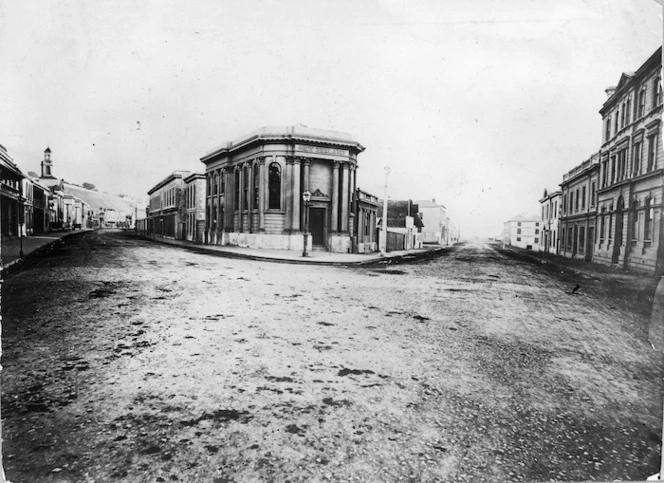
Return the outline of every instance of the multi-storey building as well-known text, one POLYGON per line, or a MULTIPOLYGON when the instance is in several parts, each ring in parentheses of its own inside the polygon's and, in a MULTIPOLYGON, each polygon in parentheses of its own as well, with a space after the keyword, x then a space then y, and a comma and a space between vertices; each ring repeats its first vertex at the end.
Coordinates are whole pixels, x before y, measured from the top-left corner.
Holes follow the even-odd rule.
POLYGON ((592 260, 594 243, 596 236, 596 225, 598 178, 600 153, 594 153, 591 157, 578 165, 564 175, 561 185, 562 201, 559 228, 561 243, 559 253, 568 258, 578 258, 586 260, 592 260))
POLYGON ((664 160, 662 156, 661 129, 662 104, 661 63, 661 46, 650 58, 633 73, 623 73, 617 86, 607 89, 608 97, 600 111, 603 122, 603 142, 601 150, 598 196, 598 235, 594 252, 594 259, 599 262, 620 266, 624 268, 661 273, 664 269, 662 206, 664 194, 664 160))
POLYGON ((435 199, 431 200, 416 200, 415 202, 418 206, 421 220, 424 225, 421 234, 423 243, 447 244, 447 222, 446 209, 444 205, 436 203, 435 199))
POLYGON ((540 250, 549 253, 558 254, 559 243, 558 236, 559 216, 560 212, 561 192, 560 190, 549 193, 545 188, 542 200, 540 198, 542 226, 541 224, 540 250))
POLYGON ((357 155, 365 149, 348 134, 296 125, 264 127, 215 149, 201 158, 206 167, 207 192, 206 209, 206 242, 219 245, 229 244, 257 248, 300 250, 304 248, 303 234, 305 209, 308 210, 309 241, 314 248, 336 252, 350 252, 353 229, 352 196, 356 188, 357 155), (303 193, 310 193, 310 201, 305 205, 303 193))
POLYGON ((22 210, 22 186, 24 175, 15 163, 4 147, 0 145, 0 220, 1 234, 5 236, 19 236, 22 221, 20 214, 22 210))
POLYGON ((538 251, 540 250, 541 227, 542 222, 539 216, 526 217, 518 215, 504 223, 503 236, 503 244, 538 251))
POLYGON ((184 178, 184 194, 185 216, 185 240, 201 243, 204 241, 205 223, 205 202, 206 178, 204 174, 194 173, 184 178))
MULTIPOLYGON (((154 235, 178 239, 183 239, 185 232, 185 223, 186 213, 183 201, 184 178, 191 174, 187 171, 175 171, 148 191, 149 199, 149 218, 154 231, 154 235)), ((106 223, 110 222, 106 219, 106 223)))

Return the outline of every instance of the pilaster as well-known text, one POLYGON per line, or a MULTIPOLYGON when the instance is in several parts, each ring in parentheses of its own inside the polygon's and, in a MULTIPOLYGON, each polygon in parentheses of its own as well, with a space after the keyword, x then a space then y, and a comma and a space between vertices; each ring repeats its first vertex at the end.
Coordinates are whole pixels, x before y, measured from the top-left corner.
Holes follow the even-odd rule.
POLYGON ((333 164, 332 189, 331 210, 331 223, 330 232, 335 234, 338 230, 338 224, 339 202, 339 169, 340 161, 334 161, 333 164))

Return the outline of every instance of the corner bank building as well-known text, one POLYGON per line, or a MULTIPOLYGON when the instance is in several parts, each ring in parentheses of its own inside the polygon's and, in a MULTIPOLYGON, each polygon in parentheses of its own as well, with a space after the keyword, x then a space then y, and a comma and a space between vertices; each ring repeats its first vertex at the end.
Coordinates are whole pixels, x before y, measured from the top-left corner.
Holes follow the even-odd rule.
POLYGON ((356 186, 357 155, 365 148, 346 133, 310 128, 299 124, 294 126, 273 126, 261 128, 212 151, 200 159, 206 166, 206 215, 205 240, 206 244, 229 245, 266 249, 302 250, 304 246, 305 215, 308 210, 309 248, 344 253, 351 251, 354 222, 351 205, 356 186), (305 205, 302 194, 308 191, 312 199, 305 205))

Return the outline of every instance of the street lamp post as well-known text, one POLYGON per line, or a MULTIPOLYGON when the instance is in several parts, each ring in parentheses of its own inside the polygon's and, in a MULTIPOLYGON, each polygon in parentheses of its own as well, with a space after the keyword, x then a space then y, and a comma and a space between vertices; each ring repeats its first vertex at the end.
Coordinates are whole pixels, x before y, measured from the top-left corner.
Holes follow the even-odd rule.
POLYGON ((311 199, 311 193, 307 190, 305 190, 302 196, 303 198, 305 210, 304 215, 304 231, 303 235, 304 239, 304 244, 302 256, 305 257, 307 256, 307 249, 309 232, 309 203, 311 199))

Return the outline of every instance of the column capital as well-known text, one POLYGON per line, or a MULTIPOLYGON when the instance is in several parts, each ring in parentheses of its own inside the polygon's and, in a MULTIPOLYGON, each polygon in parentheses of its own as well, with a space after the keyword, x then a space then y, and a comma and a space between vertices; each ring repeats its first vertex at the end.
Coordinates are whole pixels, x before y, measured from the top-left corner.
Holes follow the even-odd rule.
POLYGON ((302 164, 306 165, 310 165, 311 164, 312 158, 308 157, 301 157, 302 164))
POLYGON ((342 162, 338 160, 334 160, 333 163, 333 169, 338 170, 341 163, 342 162))
POLYGON ((289 165, 293 165, 295 162, 295 157, 293 156, 286 156, 286 163, 289 165))
POLYGON ((255 159, 257 159, 259 164, 262 165, 266 164, 265 163, 266 157, 264 156, 259 156, 255 159))

